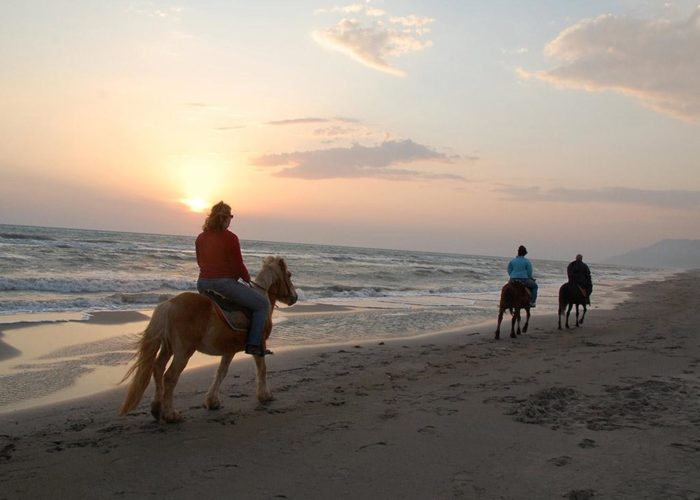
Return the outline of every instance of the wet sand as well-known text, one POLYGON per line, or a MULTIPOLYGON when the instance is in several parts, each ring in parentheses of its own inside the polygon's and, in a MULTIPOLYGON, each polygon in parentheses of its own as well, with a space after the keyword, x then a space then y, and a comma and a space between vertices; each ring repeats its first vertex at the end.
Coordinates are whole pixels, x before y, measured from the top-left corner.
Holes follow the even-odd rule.
POLYGON ((155 424, 148 411, 152 385, 138 409, 124 418, 115 415, 126 388, 62 404, 0 416, 0 498, 84 497, 89 498, 136 498, 153 497, 312 498, 573 498, 700 498, 700 336, 694 319, 700 300, 693 292, 699 271, 632 288, 629 300, 613 311, 590 311, 583 328, 558 331, 556 316, 533 314, 529 332, 516 339, 493 340, 494 323, 415 339, 289 350, 268 358, 268 381, 276 400, 264 406, 255 400, 254 363, 246 358, 234 364, 222 386, 223 409, 211 412, 201 407, 213 371, 212 367, 185 372, 176 391, 175 404, 186 416, 181 424, 155 424))

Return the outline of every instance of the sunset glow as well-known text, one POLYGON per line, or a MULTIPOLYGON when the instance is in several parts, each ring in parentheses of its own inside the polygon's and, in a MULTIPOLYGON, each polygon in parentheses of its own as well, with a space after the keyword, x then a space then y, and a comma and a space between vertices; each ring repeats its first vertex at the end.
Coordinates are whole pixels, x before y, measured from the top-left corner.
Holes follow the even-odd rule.
POLYGON ((195 198, 191 199, 184 199, 180 201, 187 206, 192 212, 202 213, 209 209, 212 205, 211 203, 202 199, 195 198))
POLYGON ((0 131, 0 223, 78 227, 196 235, 204 211, 222 199, 238 214, 233 226, 240 238, 510 256, 519 243, 526 243, 532 257, 569 259, 580 251, 593 261, 669 238, 700 238, 700 97, 700 8, 697 0, 566 2, 446 2, 374 0, 344 4, 314 0, 287 2, 188 2, 185 6, 141 0, 95 4, 84 0, 22 1, 3 6, 0 131))

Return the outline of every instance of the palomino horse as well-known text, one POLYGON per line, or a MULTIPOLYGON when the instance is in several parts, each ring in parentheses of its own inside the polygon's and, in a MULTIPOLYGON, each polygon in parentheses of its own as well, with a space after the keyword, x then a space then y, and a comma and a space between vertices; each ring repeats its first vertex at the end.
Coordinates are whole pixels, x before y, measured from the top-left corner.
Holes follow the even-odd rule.
MULTIPOLYGON (((218 314, 216 304, 207 297, 198 293, 184 292, 158 305, 154 311, 151 319, 138 344, 137 359, 122 381, 126 380, 135 372, 126 397, 118 413, 123 416, 136 407, 141 400, 152 375, 155 382, 155 393, 151 405, 151 412, 155 419, 170 422, 182 421, 180 413, 173 409, 173 393, 179 377, 195 350, 210 355, 220 355, 221 359, 216 375, 206 395, 205 408, 215 409, 220 407, 219 394, 220 385, 236 352, 243 351, 246 343, 247 320, 241 312, 242 330, 232 330, 218 314), (173 360, 166 372, 166 365, 172 356, 173 360)), ((265 326, 264 340, 268 338, 272 329, 272 311, 277 301, 290 305, 294 304, 298 297, 285 261, 280 257, 265 257, 261 271, 256 276, 254 285, 258 292, 267 296, 270 302, 270 316, 265 326)), ((257 398, 262 404, 273 399, 266 380, 266 365, 264 357, 254 356, 257 369, 257 398)))
POLYGON ((574 304, 576 307, 576 328, 583 324, 587 308, 587 300, 581 288, 576 283, 567 282, 562 285, 559 290, 558 324, 558 329, 562 330, 561 321, 561 317, 564 313, 564 309, 567 308, 566 312, 565 323, 566 328, 569 329, 569 316, 574 304), (583 313, 579 321, 579 305, 583 305, 583 313))
POLYGON ((531 296, 530 292, 524 284, 516 280, 511 280, 502 287, 500 301, 497 328, 495 332, 495 339, 500 339, 500 328, 505 310, 508 309, 512 316, 510 338, 516 338, 516 332, 515 325, 517 320, 517 335, 521 334, 520 322, 521 318, 520 313, 521 308, 526 310, 526 320, 522 330, 522 334, 527 332, 530 316, 530 302, 531 296))

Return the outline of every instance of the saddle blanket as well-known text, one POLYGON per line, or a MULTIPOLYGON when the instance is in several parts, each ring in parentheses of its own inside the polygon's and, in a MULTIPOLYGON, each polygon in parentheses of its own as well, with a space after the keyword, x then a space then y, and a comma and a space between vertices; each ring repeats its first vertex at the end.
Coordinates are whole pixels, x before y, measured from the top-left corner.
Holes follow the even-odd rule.
POLYGON ((233 330, 238 331, 247 332, 248 330, 251 318, 251 312, 247 309, 233 302, 217 292, 213 290, 206 290, 202 293, 215 303, 215 309, 220 318, 233 330))
POLYGON ((515 284, 525 289, 525 290, 530 297, 532 296, 532 292, 531 291, 523 282, 518 279, 510 279, 509 281, 510 283, 515 284))

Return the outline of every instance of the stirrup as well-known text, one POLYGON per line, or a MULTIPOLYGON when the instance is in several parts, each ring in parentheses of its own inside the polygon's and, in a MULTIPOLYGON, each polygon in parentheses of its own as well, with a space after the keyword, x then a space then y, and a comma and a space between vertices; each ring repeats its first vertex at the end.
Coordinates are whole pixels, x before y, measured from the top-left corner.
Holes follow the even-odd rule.
POLYGON ((263 349, 259 346, 250 344, 247 344, 244 352, 247 354, 262 357, 274 354, 271 350, 267 349, 263 349))

